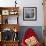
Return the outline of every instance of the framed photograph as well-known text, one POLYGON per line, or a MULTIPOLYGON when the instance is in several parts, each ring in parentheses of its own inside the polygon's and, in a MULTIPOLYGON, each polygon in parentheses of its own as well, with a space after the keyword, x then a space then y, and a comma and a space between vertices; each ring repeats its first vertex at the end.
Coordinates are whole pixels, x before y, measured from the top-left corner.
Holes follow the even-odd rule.
POLYGON ((24 7, 23 10, 23 20, 28 21, 33 21, 37 20, 37 8, 35 7, 24 7))
POLYGON ((10 10, 9 13, 11 15, 16 15, 17 13, 17 11, 15 10, 10 10))
POLYGON ((2 15, 9 15, 9 10, 2 10, 2 15))

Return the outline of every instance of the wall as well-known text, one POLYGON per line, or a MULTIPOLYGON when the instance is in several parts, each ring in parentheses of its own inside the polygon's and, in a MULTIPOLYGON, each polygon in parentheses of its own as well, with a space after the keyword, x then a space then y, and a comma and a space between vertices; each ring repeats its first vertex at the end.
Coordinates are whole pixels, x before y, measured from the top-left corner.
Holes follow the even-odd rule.
POLYGON ((20 15, 21 16, 19 20, 21 21, 19 23, 22 23, 20 24, 21 26, 43 26, 43 6, 42 6, 42 0, 36 0, 36 1, 35 0, 31 1, 31 0, 24 0, 24 1, 23 0, 21 5, 24 6, 20 9, 21 11, 20 11, 20 15), (22 15, 23 15, 23 10, 21 10, 21 9, 23 9, 23 7, 37 7, 37 21, 23 21, 23 16, 22 15))
MULTIPOLYGON (((40 0, 32 0, 34 1, 30 0, 19 0, 21 1, 17 0, 17 4, 18 2, 17 7, 18 5, 20 9, 19 10, 19 16, 20 14, 19 18, 19 22, 20 26, 43 26, 44 22, 43 24, 43 16, 44 18, 43 13, 43 9, 42 2, 44 1, 40 0), (23 18, 23 7, 37 7, 37 21, 24 21, 23 18)), ((6 6, 5 7, 9 6, 7 7, 11 6, 15 6, 15 5, 14 1, 16 0, 8 0, 10 1, 6 0, 0 0, 0 6, 2 7, 6 6)))

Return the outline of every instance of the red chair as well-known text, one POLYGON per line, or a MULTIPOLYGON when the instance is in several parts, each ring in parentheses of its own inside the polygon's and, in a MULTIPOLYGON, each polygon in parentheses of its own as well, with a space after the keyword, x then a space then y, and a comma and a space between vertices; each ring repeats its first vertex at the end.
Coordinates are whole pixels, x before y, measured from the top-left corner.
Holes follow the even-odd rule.
MULTIPOLYGON (((25 33, 23 38, 22 39, 21 46, 27 46, 27 43, 26 45, 25 40, 33 36, 37 39, 37 35, 36 34, 33 30, 34 29, 31 28, 27 29, 25 33)), ((41 46, 40 42, 37 40, 38 41, 36 45, 34 46, 41 46)))

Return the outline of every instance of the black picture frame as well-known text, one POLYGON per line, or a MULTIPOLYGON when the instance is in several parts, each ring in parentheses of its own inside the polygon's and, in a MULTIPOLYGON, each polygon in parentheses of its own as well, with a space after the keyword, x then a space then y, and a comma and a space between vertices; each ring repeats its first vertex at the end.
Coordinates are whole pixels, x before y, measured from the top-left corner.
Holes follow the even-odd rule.
POLYGON ((23 20, 26 21, 36 21, 37 19, 37 7, 23 7, 23 20))

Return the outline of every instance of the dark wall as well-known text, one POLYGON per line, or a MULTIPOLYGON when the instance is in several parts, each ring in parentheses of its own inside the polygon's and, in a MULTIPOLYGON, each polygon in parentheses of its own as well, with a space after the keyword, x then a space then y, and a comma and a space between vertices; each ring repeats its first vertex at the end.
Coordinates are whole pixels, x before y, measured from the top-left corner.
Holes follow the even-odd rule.
POLYGON ((42 31, 43 33, 42 26, 21 26, 20 29, 19 33, 19 37, 20 41, 21 41, 25 32, 28 28, 32 28, 37 34, 38 38, 40 42, 43 42, 43 35, 42 31))

